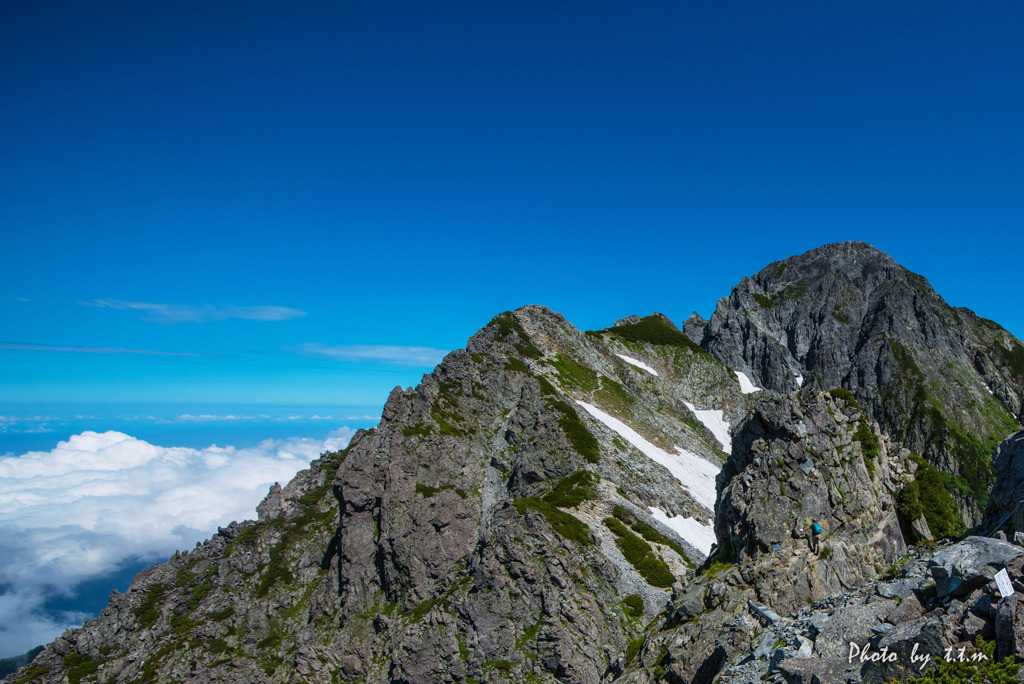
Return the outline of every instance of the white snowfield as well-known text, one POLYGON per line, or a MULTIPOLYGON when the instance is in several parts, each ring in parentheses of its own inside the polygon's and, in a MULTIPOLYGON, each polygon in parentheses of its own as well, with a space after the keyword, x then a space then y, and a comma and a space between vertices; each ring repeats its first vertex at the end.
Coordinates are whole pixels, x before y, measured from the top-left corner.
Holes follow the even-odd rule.
POLYGON ((650 366, 634 358, 621 354, 615 354, 626 362, 647 372, 657 377, 660 377, 656 370, 650 366))
POLYGON ((739 381, 741 387, 741 391, 743 394, 747 394, 759 391, 761 388, 755 386, 749 378, 742 371, 734 371, 739 381))
POLYGON ((722 446, 723 450, 729 455, 732 451, 732 446, 729 423, 724 419, 724 414, 722 410, 707 410, 697 409, 693 404, 684 401, 684 403, 691 412, 693 412, 698 420, 709 429, 722 446))
POLYGON ((711 512, 714 508, 716 497, 715 479, 721 467, 676 446, 674 455, 651 443, 623 422, 590 404, 577 400, 576 402, 595 418, 627 441, 657 463, 665 467, 683 486, 692 498, 711 512))
POLYGON ((717 542, 712 524, 703 524, 693 518, 681 516, 670 517, 663 511, 656 507, 649 507, 652 517, 675 531, 685 540, 706 555, 710 554, 712 545, 717 542))

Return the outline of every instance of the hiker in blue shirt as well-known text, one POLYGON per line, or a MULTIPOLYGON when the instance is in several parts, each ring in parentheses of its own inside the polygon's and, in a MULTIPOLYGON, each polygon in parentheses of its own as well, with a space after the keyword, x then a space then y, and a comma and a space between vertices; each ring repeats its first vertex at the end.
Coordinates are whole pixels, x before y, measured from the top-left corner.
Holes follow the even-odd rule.
POLYGON ((809 526, 802 531, 806 533, 809 543, 810 551, 818 555, 820 544, 819 540, 822 529, 820 525, 816 522, 812 522, 809 526))

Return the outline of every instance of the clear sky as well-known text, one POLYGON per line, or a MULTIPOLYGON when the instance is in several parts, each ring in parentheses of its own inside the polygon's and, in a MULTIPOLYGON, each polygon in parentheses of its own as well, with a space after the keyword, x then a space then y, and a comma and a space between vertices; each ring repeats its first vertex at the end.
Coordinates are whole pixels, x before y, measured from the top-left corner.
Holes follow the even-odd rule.
POLYGON ((0 2, 0 658, 24 651, 90 616, 140 567, 194 544, 231 519, 249 517, 272 481, 284 481, 319 453, 345 444, 355 428, 374 425, 391 387, 409 386, 496 314, 525 304, 545 304, 584 330, 604 327, 626 314, 662 311, 679 323, 695 310, 707 317, 735 283, 772 261, 840 240, 867 240, 928 280, 952 304, 972 308, 1023 338, 1020 235, 1024 204, 1024 5, 1017 0, 981 2, 554 2, 165 2, 0 2))
POLYGON ((0 405, 14 418, 20 405, 60 404, 88 416, 92 405, 168 404, 221 414, 269 405, 377 411, 393 385, 414 385, 444 351, 458 347, 496 313, 528 303, 546 304, 582 328, 604 327, 625 314, 660 310, 679 322, 695 309, 706 316, 734 283, 767 263, 836 240, 865 239, 924 276, 953 304, 968 306, 1024 337, 1019 270, 1024 160, 1024 7, 1018 2, 788 2, 512 2, 39 2, 0 7, 0 228, 0 405))

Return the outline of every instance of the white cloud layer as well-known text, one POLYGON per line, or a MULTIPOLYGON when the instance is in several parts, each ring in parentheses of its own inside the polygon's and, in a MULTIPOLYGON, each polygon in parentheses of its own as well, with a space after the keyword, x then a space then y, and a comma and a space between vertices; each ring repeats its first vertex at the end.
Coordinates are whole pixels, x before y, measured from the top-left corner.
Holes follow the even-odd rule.
POLYGON ((107 576, 132 559, 161 560, 179 549, 189 549, 230 521, 255 517, 255 508, 273 482, 284 483, 323 452, 344 448, 355 431, 343 426, 324 440, 305 439, 267 440, 253 448, 213 447, 202 449, 157 446, 119 432, 83 432, 47 451, 0 457, 0 657, 14 656, 58 636, 65 628, 81 623, 81 614, 52 615, 42 610, 48 594, 73 594, 75 586, 86 580, 107 576))
POLYGON ((185 305, 126 301, 120 300, 94 300, 82 304, 104 308, 140 311, 145 313, 143 320, 165 324, 190 323, 203 323, 231 319, 241 319, 259 321, 280 321, 305 316, 305 312, 297 309, 279 306, 185 305))
POLYGON ((342 361, 374 361, 382 363, 417 366, 436 366, 449 351, 435 348, 416 346, 362 345, 327 345, 319 343, 304 343, 284 348, 288 350, 308 357, 326 358, 342 361))

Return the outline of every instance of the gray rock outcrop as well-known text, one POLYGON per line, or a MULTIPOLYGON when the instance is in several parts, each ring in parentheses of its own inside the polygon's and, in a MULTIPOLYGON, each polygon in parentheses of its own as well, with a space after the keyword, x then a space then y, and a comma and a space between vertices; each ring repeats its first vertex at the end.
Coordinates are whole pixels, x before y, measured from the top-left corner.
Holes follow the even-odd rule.
POLYGON ((719 477, 720 491, 716 509, 716 533, 724 555, 745 567, 745 575, 765 602, 784 614, 828 595, 840 593, 877 577, 877 567, 887 567, 907 551, 895 511, 895 494, 910 477, 906 453, 873 437, 880 446, 870 455, 857 437, 864 418, 854 407, 823 394, 766 396, 737 430, 734 451, 719 477), (807 528, 814 523, 821 525, 818 554, 812 552, 807 528))

